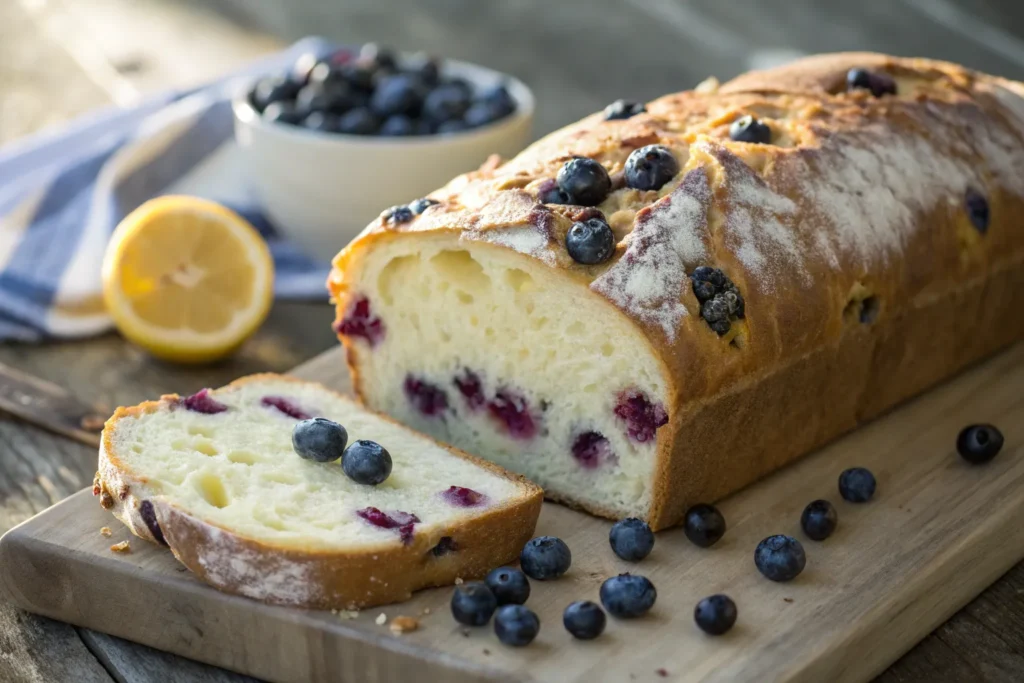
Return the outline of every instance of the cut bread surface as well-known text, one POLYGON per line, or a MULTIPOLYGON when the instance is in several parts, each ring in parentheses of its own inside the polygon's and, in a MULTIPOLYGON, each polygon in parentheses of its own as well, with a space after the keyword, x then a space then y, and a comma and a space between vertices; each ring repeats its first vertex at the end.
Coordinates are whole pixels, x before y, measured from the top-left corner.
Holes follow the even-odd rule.
POLYGON ((376 604, 404 598, 415 588, 449 582, 459 575, 476 574, 513 558, 532 532, 541 501, 539 489, 496 468, 453 451, 315 384, 274 376, 259 376, 183 399, 175 395, 118 412, 105 428, 99 475, 101 494, 115 506, 114 512, 140 536, 168 543, 179 559, 219 587, 277 602, 326 605, 376 604), (292 448, 291 433, 299 417, 323 416, 345 425, 350 443, 358 439, 376 440, 390 452, 394 468, 388 480, 375 487, 355 483, 344 474, 339 462, 321 463, 301 459, 292 448), (483 533, 490 526, 505 527, 502 539, 483 533), (405 575, 389 581, 387 577, 401 564, 405 575), (314 585, 297 591, 289 585, 298 582, 314 585), (388 556, 406 558, 385 568, 388 556), (347 589, 365 584, 371 588, 347 589))

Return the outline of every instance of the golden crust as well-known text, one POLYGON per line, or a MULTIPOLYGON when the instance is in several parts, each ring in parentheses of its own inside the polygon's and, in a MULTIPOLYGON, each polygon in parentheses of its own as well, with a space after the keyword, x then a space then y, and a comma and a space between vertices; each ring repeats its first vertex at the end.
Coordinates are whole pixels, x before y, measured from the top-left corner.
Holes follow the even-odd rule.
MULTIPOLYGON (((494 567, 514 561, 527 540, 532 536, 540 511, 544 492, 530 482, 499 467, 452 448, 443 446, 451 453, 518 484, 521 496, 453 527, 415 535, 409 545, 393 542, 352 552, 325 551, 320 549, 297 550, 268 544, 213 524, 174 506, 153 493, 146 478, 133 472, 117 455, 113 439, 120 420, 152 412, 180 399, 175 393, 132 407, 120 407, 104 426, 99 457, 99 470, 94 488, 98 496, 115 500, 111 512, 139 537, 158 544, 158 532, 175 557, 199 577, 219 589, 269 602, 319 609, 356 609, 406 600, 418 589, 451 584, 457 578, 478 578, 494 567), (444 535, 451 537, 461 550, 438 558, 430 553, 444 535), (150 503, 153 514, 148 523, 142 511, 143 502, 150 503)), ((269 373, 244 377, 227 386, 270 379, 303 383, 299 379, 269 373)), ((408 429, 389 419, 399 429, 408 429)))
MULTIPOLYGON (((392 226, 379 219, 337 257, 328 284, 341 316, 359 281, 359 260, 383 241, 456 230, 461 239, 493 241, 496 234, 526 226, 546 236, 546 247, 524 254, 566 274, 566 284, 606 298, 634 320, 670 373, 669 425, 658 431, 659 466, 650 518, 657 528, 678 522, 686 503, 717 498, 739 488, 1024 334, 1018 321, 1024 290, 997 284, 1020 279, 1024 250, 1019 222, 1024 213, 1024 86, 948 63, 864 53, 843 53, 809 58, 775 69, 747 74, 722 85, 664 97, 647 104, 647 112, 622 121, 605 121, 599 113, 542 139, 506 164, 492 162, 430 195, 442 203, 407 224, 392 226), (611 262, 584 267, 567 259, 564 232, 586 209, 537 204, 535 191, 573 155, 599 159, 612 175, 615 191, 599 206, 620 239, 611 262), (693 232, 679 256, 682 287, 657 293, 656 301, 689 312, 667 320, 622 298, 609 284, 642 255, 643 230, 656 215, 686 199, 706 212, 692 225, 677 225, 693 232), (744 295, 747 312, 734 345, 709 330, 685 275, 700 264, 721 268, 744 295), (621 177, 626 158, 637 147, 657 143, 672 148, 683 170, 660 192, 624 189, 621 177), (866 68, 892 77, 899 93, 878 98, 863 90, 845 92, 845 78, 850 68, 866 68), (772 126, 771 145, 732 142, 727 135, 731 122, 749 113, 772 126), (964 203, 969 190, 986 197, 990 220, 984 233, 973 228, 964 203), (857 314, 865 298, 871 298, 875 316, 862 323, 857 314)), ((343 337, 355 375, 355 348, 343 337)))

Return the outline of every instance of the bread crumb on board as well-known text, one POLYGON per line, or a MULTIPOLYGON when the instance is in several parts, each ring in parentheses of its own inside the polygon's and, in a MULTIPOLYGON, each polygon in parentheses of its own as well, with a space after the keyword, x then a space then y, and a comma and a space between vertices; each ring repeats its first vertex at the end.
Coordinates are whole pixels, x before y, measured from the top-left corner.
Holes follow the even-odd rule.
POLYGON ((349 620, 358 618, 359 614, 359 610, 345 609, 340 610, 338 609, 332 609, 331 613, 336 616, 340 619, 345 620, 349 620))
POLYGON ((109 537, 112 535, 112 531, 109 527, 103 526, 99 531, 100 535, 104 537, 109 537))
POLYGON ((127 553, 131 552, 130 543, 127 539, 118 543, 114 544, 109 547, 112 552, 123 553, 127 553))
POLYGON ((376 625, 383 626, 387 621, 387 617, 385 613, 380 613, 375 620, 376 625))
POLYGON ((418 629, 419 625, 419 622, 416 618, 408 616, 396 616, 391 622, 389 626, 390 630, 396 635, 414 631, 418 629))

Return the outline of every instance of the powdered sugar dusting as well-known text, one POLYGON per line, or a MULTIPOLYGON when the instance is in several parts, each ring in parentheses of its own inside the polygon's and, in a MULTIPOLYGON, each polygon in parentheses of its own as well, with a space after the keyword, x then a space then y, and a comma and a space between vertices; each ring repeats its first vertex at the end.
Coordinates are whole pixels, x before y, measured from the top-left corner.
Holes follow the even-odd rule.
POLYGON ((549 243, 549 238, 541 229, 531 226, 525 226, 494 230, 488 230, 478 234, 477 238, 482 240, 501 245, 527 255, 534 257, 551 265, 555 265, 555 259, 548 249, 549 243))
POLYGON ((1024 86, 1018 83, 1008 82, 994 86, 994 91, 998 100, 1003 107, 1010 112, 1012 121, 1021 135, 1024 135, 1024 86))
POLYGON ((628 238, 629 242, 626 252, 616 264, 591 284, 591 289, 608 297, 611 301, 637 319, 660 327, 670 341, 674 339, 681 319, 688 313, 681 300, 687 281, 686 264, 699 262, 706 257, 705 243, 708 238, 707 210, 712 198, 706 172, 699 168, 689 172, 679 187, 638 217, 636 226, 628 238))

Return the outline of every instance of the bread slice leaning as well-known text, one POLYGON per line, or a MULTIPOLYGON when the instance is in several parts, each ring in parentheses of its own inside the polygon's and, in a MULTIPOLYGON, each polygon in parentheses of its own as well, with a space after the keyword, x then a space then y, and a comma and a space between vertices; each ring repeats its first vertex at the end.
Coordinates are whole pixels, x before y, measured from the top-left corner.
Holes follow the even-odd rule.
POLYGON ((136 536, 168 546, 178 560, 205 581, 219 589, 272 603, 323 609, 355 609, 405 600, 417 589, 454 583, 455 578, 479 577, 492 568, 514 560, 534 530, 542 502, 542 489, 489 463, 444 446, 319 385, 267 373, 240 379, 225 387, 185 398, 173 395, 117 411, 104 426, 94 493, 136 536), (323 464, 299 458, 291 445, 291 435, 298 418, 321 415, 345 425, 350 441, 367 438, 383 445, 393 457, 392 475, 377 487, 357 484, 345 476, 338 461, 323 464))

